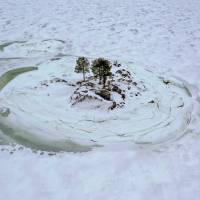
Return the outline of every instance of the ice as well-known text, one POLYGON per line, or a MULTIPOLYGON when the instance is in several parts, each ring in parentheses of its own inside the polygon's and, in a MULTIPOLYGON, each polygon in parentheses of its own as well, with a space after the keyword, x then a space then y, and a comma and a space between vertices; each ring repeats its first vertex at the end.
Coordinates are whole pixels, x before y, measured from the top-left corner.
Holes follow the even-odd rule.
MULTIPOLYGON (((0 191, 2 199, 79 199, 143 199, 199 200, 200 192, 200 173, 199 169, 200 161, 199 157, 200 147, 199 129, 200 113, 200 81, 199 77, 200 73, 200 17, 199 13, 200 1, 196 0, 191 1, 181 0, 126 0, 122 1, 116 0, 83 0, 75 1, 53 0, 37 1, 29 0, 1 0, 0 5, 0 44, 4 44, 0 49, 0 71, 1 75, 10 69, 44 64, 46 65, 46 61, 56 57, 57 52, 75 57, 80 56, 94 58, 99 56, 122 62, 128 62, 133 69, 146 69, 161 77, 178 79, 188 90, 181 89, 183 96, 191 94, 193 109, 188 108, 189 112, 192 111, 190 125, 186 127, 186 131, 175 140, 166 143, 154 145, 139 144, 135 145, 119 143, 115 146, 98 147, 86 153, 65 153, 52 156, 42 152, 33 153, 32 150, 18 146, 1 146, 0 159, 0 191), (15 43, 2 49, 5 44, 14 41, 24 41, 32 45, 36 44, 32 50, 27 53, 26 49, 17 52, 17 47, 24 43, 15 43), (53 41, 60 40, 65 42, 52 42, 53 47, 42 45, 40 41, 49 40, 53 41)), ((35 71, 18 77, 3 89, 3 92, 9 91, 7 100, 12 104, 9 94, 16 100, 21 95, 23 96, 22 90, 29 91, 32 85, 36 84, 38 79, 33 79, 39 71, 35 71), (10 88, 17 88, 19 92, 17 96, 12 95, 10 88), (29 81, 19 87, 23 77, 29 77, 29 81)), ((54 75, 54 65, 47 70, 41 67, 41 80, 54 75)), ((181 101, 175 97, 172 107, 180 105, 181 101)), ((182 127, 181 121, 177 118, 174 127, 182 127)), ((122 117, 121 121, 126 121, 127 117, 122 117)), ((65 97, 63 90, 59 95, 65 97)), ((34 103, 43 104, 39 100, 34 103)), ((162 112, 167 112, 164 106, 162 112)), ((56 76, 61 73, 58 69, 56 76)), ((38 116, 44 121, 45 117, 38 116)), ((67 68, 65 73, 70 73, 67 68)), ((28 106, 28 101, 23 106, 28 106)), ((99 116, 100 121, 104 118, 99 116)), ((60 64, 64 66, 61 59, 60 64)))

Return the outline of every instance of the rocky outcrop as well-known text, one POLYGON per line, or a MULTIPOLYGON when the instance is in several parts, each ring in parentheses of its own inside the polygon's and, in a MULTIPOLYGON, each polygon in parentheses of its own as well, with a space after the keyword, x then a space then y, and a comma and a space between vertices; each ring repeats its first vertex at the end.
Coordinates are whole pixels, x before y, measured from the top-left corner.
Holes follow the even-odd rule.
POLYGON ((130 72, 124 69, 117 65, 115 69, 117 71, 113 71, 111 75, 107 77, 107 83, 104 87, 101 83, 100 85, 96 77, 92 76, 87 77, 87 80, 85 81, 70 82, 69 80, 60 78, 53 78, 52 80, 44 81, 40 83, 42 87, 48 87, 49 85, 54 83, 65 84, 69 86, 74 88, 73 91, 72 95, 70 97, 70 101, 72 106, 75 106, 83 102, 85 102, 93 104, 97 103, 96 107, 100 107, 97 104, 106 105, 108 110, 113 110, 117 108, 122 108, 126 103, 126 99, 129 98, 134 98, 132 97, 137 96, 140 94, 138 90, 136 88, 139 88, 133 78, 130 72), (135 89, 133 90, 134 87, 135 89))
POLYGON ((99 95, 99 96, 108 101, 111 101, 111 92, 105 89, 100 89, 102 90, 95 91, 95 94, 99 95))

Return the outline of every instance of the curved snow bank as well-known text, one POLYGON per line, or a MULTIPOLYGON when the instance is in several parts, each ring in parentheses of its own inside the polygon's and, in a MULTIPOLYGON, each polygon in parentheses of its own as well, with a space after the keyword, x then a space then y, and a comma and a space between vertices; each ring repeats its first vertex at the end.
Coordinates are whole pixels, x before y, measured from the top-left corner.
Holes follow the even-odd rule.
MULTIPOLYGON (((142 94, 138 96, 133 96, 128 99, 124 108, 112 111, 93 109, 90 108, 90 103, 86 103, 85 107, 72 107, 69 102, 69 98, 72 92, 72 88, 64 83, 56 83, 51 80, 58 78, 63 78, 69 82, 73 82, 81 79, 81 75, 74 74, 73 69, 75 59, 68 57, 60 57, 60 60, 52 60, 39 65, 39 69, 19 76, 10 82, 0 93, 1 108, 9 109, 9 114, 6 116, 0 115, 0 127, 2 138, 7 141, 16 142, 30 147, 44 150, 57 151, 61 150, 70 151, 89 151, 92 147, 121 144, 131 144, 135 143, 144 144, 156 144, 176 139, 182 136, 187 127, 190 122, 190 117, 192 109, 191 96, 186 86, 180 81, 176 79, 160 77, 149 71, 135 67, 130 64, 123 64, 130 71, 141 90, 142 94)), ((3 75, 0 79, 0 85, 3 80, 3 75)))
POLYGON ((47 39, 40 41, 36 40, 24 41, 14 41, 4 42, 0 44, 0 57, 3 58, 11 58, 14 56, 15 58, 26 57, 44 57, 57 54, 58 53, 64 53, 70 45, 70 43, 68 43, 62 40, 56 39, 47 39))

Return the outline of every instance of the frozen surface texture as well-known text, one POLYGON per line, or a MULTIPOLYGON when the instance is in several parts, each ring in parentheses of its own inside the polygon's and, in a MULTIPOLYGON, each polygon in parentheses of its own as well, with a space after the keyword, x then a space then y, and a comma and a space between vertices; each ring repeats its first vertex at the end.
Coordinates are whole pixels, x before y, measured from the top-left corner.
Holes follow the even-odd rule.
MULTIPOLYGON (((131 199, 142 200, 146 199, 173 200, 199 200, 200 192, 200 172, 199 168, 200 162, 200 132, 199 128, 200 114, 200 78, 200 16, 199 12, 200 6, 200 1, 196 0, 189 1, 183 0, 127 0, 123 1, 115 0, 81 0, 77 1, 51 0, 40 1, 36 0, 0 0, 0 75, 11 69, 17 67, 38 66, 50 59, 55 59, 57 54, 93 57, 103 56, 108 58, 130 63, 138 68, 144 68, 165 77, 177 77, 190 89, 193 107, 190 126, 186 129, 185 136, 178 140, 154 146, 142 145, 131 146, 127 148, 112 147, 98 148, 86 153, 66 153, 53 155, 41 152, 34 153, 30 150, 17 146, 1 146, 0 159, 0 191, 2 199, 39 199, 43 200, 82 199, 114 199, 118 200, 131 199), (18 51, 16 47, 30 43, 30 48, 18 51), (53 48, 48 46, 46 40, 52 40, 53 48)), ((19 80, 18 78, 2 90, 5 92, 19 80)), ((9 116, 9 111, 2 107, 1 112, 9 116)), ((46 72, 44 67, 43 76, 46 72)))
POLYGON ((112 76, 108 78, 107 82, 112 82, 102 90, 102 86, 98 84, 99 80, 95 80, 90 73, 88 81, 80 84, 79 83, 82 79, 82 74, 76 74, 74 71, 75 59, 67 56, 46 61, 36 66, 39 68, 21 68, 10 70, 0 77, 0 85, 4 86, 0 94, 1 110, 0 122, 3 140, 7 142, 16 142, 23 145, 41 150, 54 150, 81 151, 80 144, 83 151, 89 150, 88 147, 107 146, 121 144, 128 147, 137 144, 148 144, 153 145, 176 140, 184 135, 187 130, 191 120, 191 115, 193 108, 192 96, 187 85, 179 80, 172 77, 165 77, 139 67, 135 67, 130 64, 125 63, 120 67, 113 67, 112 72, 112 76), (6 77, 13 76, 17 70, 22 73, 24 69, 39 69, 28 73, 18 75, 5 85, 5 81, 6 77), (103 90, 109 92, 110 97, 106 99, 97 94, 103 90), (109 109, 115 105, 116 109, 109 109), (83 146, 87 147, 85 150, 83 146))

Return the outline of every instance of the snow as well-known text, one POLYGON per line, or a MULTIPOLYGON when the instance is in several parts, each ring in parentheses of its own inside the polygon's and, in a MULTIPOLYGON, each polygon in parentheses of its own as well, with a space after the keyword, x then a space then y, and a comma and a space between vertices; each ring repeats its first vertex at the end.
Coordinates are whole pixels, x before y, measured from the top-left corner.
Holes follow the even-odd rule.
MULTIPOLYGON (((76 56, 83 55, 90 57, 102 56, 112 59, 117 59, 121 62, 128 62, 138 68, 145 68, 166 77, 178 78, 186 84, 192 94, 193 108, 191 123, 182 138, 162 144, 151 146, 143 145, 129 146, 129 148, 115 147, 96 148, 86 153, 64 153, 51 156, 47 153, 37 152, 15 146, 2 146, 0 154, 0 189, 1 199, 110 199, 171 199, 176 200, 199 199, 200 193, 200 159, 199 155, 200 147, 199 129, 200 111, 200 94, 199 90, 200 60, 200 19, 199 12, 200 4, 198 0, 189 1, 133 0, 118 1, 95 0, 91 1, 87 0, 71 1, 57 0, 53 1, 47 0, 43 1, 23 0, 1 0, 0 5, 0 38, 2 44, 11 41, 28 41, 31 45, 36 44, 29 52, 25 50, 15 51, 20 44, 16 44, 6 47, 4 52, 0 52, 0 58, 23 57, 27 58, 13 61, 0 59, 0 73, 2 74, 10 68, 37 65, 51 58, 59 53, 76 56), (41 44, 42 39, 53 39, 54 45, 48 49, 45 42, 41 44), (64 41, 65 43, 57 41, 55 39, 64 41)), ((30 84, 34 83, 30 74, 30 84)))
MULTIPOLYGON (((136 81, 137 85, 133 85, 129 91, 127 88, 127 82, 119 81, 122 77, 117 73, 116 78, 116 83, 126 90, 126 103, 124 107, 112 111, 108 110, 109 102, 96 102, 92 100, 72 106, 69 100, 76 88, 70 86, 63 82, 55 82, 56 78, 62 78, 64 75, 65 81, 75 85, 77 80, 82 80, 74 72, 75 59, 68 57, 51 62, 49 60, 37 66, 38 70, 34 71, 18 76, 3 89, 0 96, 1 106, 10 110, 9 116, 0 118, 2 126, 9 127, 9 131, 2 131, 17 142, 21 139, 23 145, 26 140, 25 146, 29 143, 37 145, 39 141, 40 147, 43 143, 48 144, 48 151, 52 143, 56 143, 58 149, 71 151, 72 142, 80 149, 79 145, 89 147, 103 146, 118 142, 122 143, 126 143, 131 146, 135 143, 140 144, 144 143, 149 144, 156 144, 165 142, 169 140, 175 140, 183 135, 190 121, 192 109, 192 97, 188 95, 186 86, 180 81, 173 78, 168 84, 163 83, 163 78, 141 68, 134 67, 124 64, 118 70, 126 69, 130 71, 133 76, 133 81, 136 81), (153 100, 156 103, 148 103, 153 100), (10 131, 11 128, 17 131, 10 131), (135 96, 136 93, 140 95, 135 96), (67 143, 65 146, 64 141, 67 143)), ((21 51, 19 45, 17 50, 21 51)))

